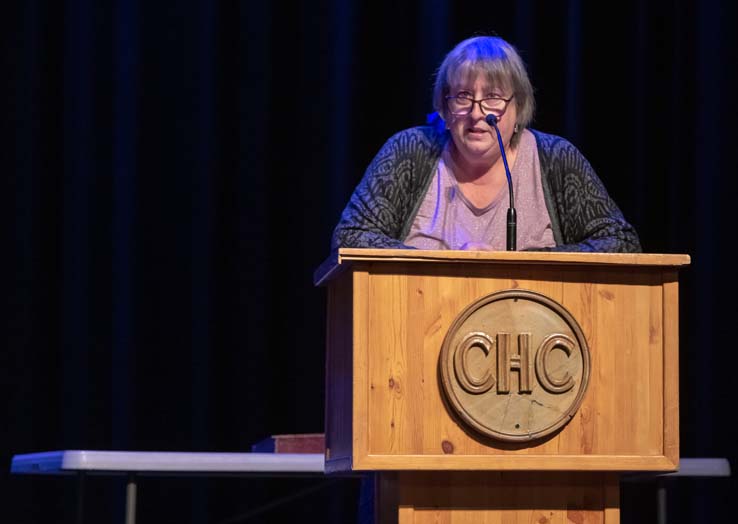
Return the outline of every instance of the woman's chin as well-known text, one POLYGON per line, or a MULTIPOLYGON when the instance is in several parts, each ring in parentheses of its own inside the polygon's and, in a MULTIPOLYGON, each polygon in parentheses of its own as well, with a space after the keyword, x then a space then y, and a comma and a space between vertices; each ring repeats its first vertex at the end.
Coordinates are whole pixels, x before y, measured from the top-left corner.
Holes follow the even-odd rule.
POLYGON ((494 158, 494 151, 491 144, 482 142, 466 142, 465 155, 469 161, 481 161, 494 158))

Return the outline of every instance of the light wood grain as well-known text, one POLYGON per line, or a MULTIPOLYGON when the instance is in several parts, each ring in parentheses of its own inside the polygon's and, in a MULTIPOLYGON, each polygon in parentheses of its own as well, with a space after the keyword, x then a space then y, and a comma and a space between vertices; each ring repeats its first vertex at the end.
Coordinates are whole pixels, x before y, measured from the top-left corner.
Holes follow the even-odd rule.
POLYGON ((540 252, 474 251, 394 249, 373 249, 341 248, 324 261, 314 274, 313 280, 316 286, 324 285, 351 268, 355 262, 385 262, 389 261, 423 263, 455 263, 459 262, 470 263, 487 263, 525 265, 556 264, 652 266, 671 266, 678 267, 690 265, 690 256, 681 254, 603 253, 540 252))
POLYGON ((660 282, 658 275, 636 281, 626 272, 613 273, 611 269, 599 275, 594 269, 585 275, 561 270, 538 271, 538 279, 511 279, 504 269, 467 268, 465 279, 437 273, 430 277, 400 275, 399 267, 384 265, 371 271, 367 307, 367 329, 372 334, 367 351, 369 382, 375 386, 368 395, 369 433, 367 455, 406 455, 434 454, 452 450, 452 454, 499 455, 527 453, 544 454, 582 454, 581 432, 593 434, 584 447, 593 455, 662 455, 661 413, 663 404, 661 380, 651 380, 662 375, 660 337, 652 334, 649 322, 652 317, 661 318, 661 305, 651 312, 653 288, 660 282), (437 380, 438 349, 443 335, 461 310, 478 298, 493 292, 517 286, 547 294, 573 310, 577 304, 568 304, 563 297, 580 295, 581 281, 594 277, 595 285, 590 287, 590 321, 592 332, 587 336, 593 353, 593 378, 590 387, 595 393, 582 402, 586 412, 596 414, 587 421, 578 413, 574 427, 567 427, 550 439, 523 447, 502 446, 471 435, 444 406, 437 380), (434 307, 427 312, 421 303, 408 301, 408 296, 426 295, 427 291, 444 295, 441 311, 434 307), (430 332, 430 337, 409 335, 409 325, 417 325, 416 334, 430 332), (431 427, 443 427, 445 434, 430 434, 431 427), (440 315, 440 329, 431 327, 440 315), (658 416, 649 416, 651 408, 658 416))
POLYGON ((535 474, 488 472, 458 473, 417 473, 406 472, 398 474, 397 484, 392 486, 400 491, 394 508, 384 509, 384 515, 396 514, 398 524, 516 524, 547 523, 615 524, 619 521, 618 482, 617 476, 599 473, 576 474, 556 473, 539 473, 535 474))
POLYGON ((670 458, 662 456, 624 455, 537 455, 525 453, 502 455, 457 455, 435 454, 409 455, 405 454, 387 455, 368 455, 362 456, 359 469, 354 461, 355 469, 374 471, 385 470, 389 471, 416 470, 428 471, 453 470, 471 471, 476 470, 515 471, 674 471, 674 463, 670 458))
POLYGON ((329 304, 326 411, 327 470, 332 471, 365 470, 384 471, 377 484, 383 522, 448 524, 481 523, 615 523, 619 522, 618 471, 670 471, 678 466, 678 268, 690 262, 684 255, 622 255, 535 253, 408 252, 401 250, 341 250, 333 267, 325 272, 322 282, 329 283, 329 304), (439 352, 450 325, 469 304, 491 293, 513 289, 537 291, 562 305, 577 321, 591 351, 591 371, 587 393, 571 421, 555 433, 536 442, 504 443, 480 436, 464 424, 444 401, 438 367, 439 352))
MULTIPOLYGON (((345 413, 340 410, 332 411, 331 416, 352 419, 351 445, 353 452, 353 469, 360 470, 367 469, 362 463, 367 454, 361 450, 368 450, 368 420, 369 414, 368 407, 370 383, 368 377, 368 360, 369 342, 372 336, 366 323, 369 300, 368 274, 364 271, 353 271, 353 278, 354 293, 353 298, 353 365, 352 384, 353 406, 352 413, 345 413)), ((350 438, 345 433, 342 438, 350 438)))
MULTIPOLYGON (((562 255, 535 253, 536 264, 514 264, 497 260, 440 262, 375 259, 357 262, 334 282, 351 282, 353 313, 338 322, 352 321, 353 356, 350 381, 353 386, 352 410, 329 408, 326 419, 351 419, 351 429, 327 434, 328 446, 335 450, 339 440, 351 439, 352 459, 353 470, 452 469, 633 470, 675 470, 678 455, 677 308, 676 263, 686 258, 678 255, 654 256, 663 263, 640 266, 618 262, 601 265, 562 261, 562 255), (467 428, 445 404, 439 383, 438 358, 445 334, 458 314, 468 305, 487 294, 507 289, 526 289, 539 292, 562 304, 578 321, 591 350, 592 368, 588 390, 574 418, 553 436, 524 445, 505 444, 482 437, 467 428), (541 255, 554 255, 555 263, 545 264, 541 255)), ((341 331, 329 331, 329 337, 340 336, 341 331)), ((344 308, 346 300, 334 302, 344 308)))
POLYGON ((674 469, 678 468, 679 454, 679 354, 679 295, 676 271, 669 271, 664 273, 664 304, 664 364, 664 454, 674 463, 674 469))
POLYGON ((474 251, 441 250, 375 249, 342 248, 338 250, 337 263, 356 261, 439 262, 444 261, 453 262, 484 262, 527 264, 555 264, 657 266, 684 266, 690 264, 690 256, 682 254, 607 253, 555 252, 474 251))

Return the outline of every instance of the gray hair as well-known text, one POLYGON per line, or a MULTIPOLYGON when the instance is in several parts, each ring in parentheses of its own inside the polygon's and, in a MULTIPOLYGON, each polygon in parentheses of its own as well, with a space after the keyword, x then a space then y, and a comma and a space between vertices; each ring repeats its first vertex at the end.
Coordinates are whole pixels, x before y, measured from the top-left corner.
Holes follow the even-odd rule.
MULTIPOLYGON (((525 65, 517 51, 512 45, 498 37, 478 36, 464 40, 446 55, 437 73, 433 91, 433 102, 434 108, 444 120, 448 120, 448 115, 445 98, 450 94, 451 85, 480 76, 486 79, 490 86, 498 86, 513 92, 517 113, 516 125, 519 131, 525 129, 533 119, 535 104, 533 89, 529 79, 525 65)), ((516 144, 521 133, 517 132, 512 137, 512 145, 516 144)))

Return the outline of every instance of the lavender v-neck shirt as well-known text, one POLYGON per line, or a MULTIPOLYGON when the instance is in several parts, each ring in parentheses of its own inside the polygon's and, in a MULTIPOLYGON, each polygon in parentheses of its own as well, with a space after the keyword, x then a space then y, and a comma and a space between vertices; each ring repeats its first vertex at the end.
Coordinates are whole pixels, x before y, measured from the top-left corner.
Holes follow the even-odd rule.
MULTIPOLYGON (((461 249, 466 243, 473 242, 487 244, 494 250, 506 250, 506 217, 509 204, 509 191, 506 183, 490 204, 484 208, 476 208, 462 193, 453 174, 454 166, 447 147, 439 162, 438 169, 420 206, 409 233, 403 243, 421 249, 461 249)), ((540 165, 535 137, 530 131, 524 129, 518 147, 517 157, 511 169, 517 215, 517 249, 521 250, 555 246, 550 218, 545 203, 541 179, 540 165)))

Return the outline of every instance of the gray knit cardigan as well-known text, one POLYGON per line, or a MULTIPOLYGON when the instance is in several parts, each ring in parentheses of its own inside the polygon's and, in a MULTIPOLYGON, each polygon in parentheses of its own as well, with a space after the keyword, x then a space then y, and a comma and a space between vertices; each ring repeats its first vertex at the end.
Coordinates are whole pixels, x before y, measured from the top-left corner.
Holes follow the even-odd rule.
MULTIPOLYGON (((407 235, 436 170, 444 147, 450 134, 435 127, 425 126, 401 131, 389 139, 372 161, 363 178, 355 190, 334 231, 332 239, 332 250, 342 247, 409 248, 401 242, 407 235)), ((556 247, 545 249, 552 251, 608 252, 641 252, 641 246, 635 229, 628 223, 587 160, 574 146, 563 138, 531 130, 536 139, 541 168, 544 197, 551 221, 556 247)))

